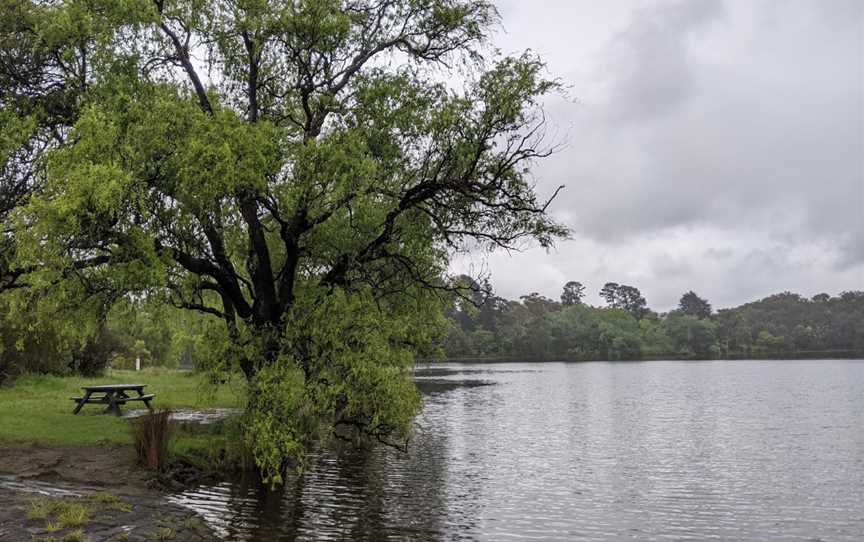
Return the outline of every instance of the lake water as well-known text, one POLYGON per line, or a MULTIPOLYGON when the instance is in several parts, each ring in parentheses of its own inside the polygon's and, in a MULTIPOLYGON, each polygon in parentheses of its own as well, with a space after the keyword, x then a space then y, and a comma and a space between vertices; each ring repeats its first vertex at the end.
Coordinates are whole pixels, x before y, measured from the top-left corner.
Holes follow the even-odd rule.
POLYGON ((408 455, 380 447, 369 450, 329 450, 316 453, 312 466, 278 493, 241 481, 191 491, 173 498, 200 511, 229 539, 262 541, 279 540, 793 540, 864 541, 864 361, 719 361, 703 362, 441 365, 418 369, 417 380, 425 395, 425 405, 408 455))

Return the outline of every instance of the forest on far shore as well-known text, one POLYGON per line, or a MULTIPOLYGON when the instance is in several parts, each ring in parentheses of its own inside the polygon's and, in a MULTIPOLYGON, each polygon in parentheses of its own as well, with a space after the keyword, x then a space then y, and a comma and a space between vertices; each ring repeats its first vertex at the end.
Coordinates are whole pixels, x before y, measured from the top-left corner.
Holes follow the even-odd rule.
POLYGON ((783 292, 738 307, 714 310, 709 301, 690 291, 683 294, 677 308, 667 313, 657 313, 648 307, 645 298, 636 287, 610 282, 599 291, 607 305, 598 308, 584 303, 585 286, 573 280, 565 285, 558 301, 533 293, 524 295, 518 300, 509 300, 495 295, 488 282, 478 283, 467 277, 461 277, 473 293, 459 300, 449 312, 450 327, 442 345, 446 359, 518 359, 532 361, 577 360, 798 358, 855 357, 864 354, 864 291, 848 291, 835 296, 823 293, 809 299, 795 293, 783 292))

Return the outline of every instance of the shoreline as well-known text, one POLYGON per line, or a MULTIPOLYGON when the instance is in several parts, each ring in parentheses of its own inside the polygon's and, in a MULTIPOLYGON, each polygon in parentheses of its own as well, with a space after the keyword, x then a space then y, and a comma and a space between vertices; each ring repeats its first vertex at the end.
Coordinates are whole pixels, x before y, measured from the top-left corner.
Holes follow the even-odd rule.
POLYGON ((417 360, 416 365, 428 366, 443 363, 481 364, 486 363, 492 364, 519 363, 531 364, 550 363, 631 363, 661 361, 700 362, 709 361, 850 361, 864 359, 864 352, 855 352, 846 356, 830 355, 814 357, 801 356, 793 357, 737 357, 715 358, 693 358, 666 356, 654 356, 630 359, 545 359, 541 360, 522 357, 468 357, 446 358, 438 360, 429 359, 417 360))
POLYGON ((35 445, 0 445, 0 529, 0 541, 29 539, 36 540, 63 540, 67 537, 94 542, 115 540, 144 541, 164 539, 185 542, 201 541, 218 539, 217 535, 195 511, 168 501, 166 492, 160 490, 153 474, 137 466, 133 450, 128 446, 55 446, 35 445), (87 511, 81 524, 69 526, 51 515, 38 514, 39 506, 57 509, 69 506, 87 511), (105 506, 106 501, 115 506, 105 506))

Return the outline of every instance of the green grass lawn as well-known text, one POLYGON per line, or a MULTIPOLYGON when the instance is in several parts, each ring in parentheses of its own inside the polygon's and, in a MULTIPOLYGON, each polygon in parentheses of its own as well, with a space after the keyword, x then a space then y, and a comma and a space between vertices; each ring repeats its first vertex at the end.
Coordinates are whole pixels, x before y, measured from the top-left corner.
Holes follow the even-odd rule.
MULTIPOLYGON (((82 395, 81 386, 118 383, 147 385, 145 392, 157 394, 152 404, 157 409, 166 408, 177 409, 238 408, 243 405, 243 390, 242 379, 216 388, 207 384, 205 376, 194 373, 153 367, 139 372, 110 370, 103 377, 91 378, 35 375, 18 378, 12 386, 0 387, 0 444, 22 444, 29 443, 57 445, 131 444, 130 421, 104 414, 102 405, 86 405, 78 415, 71 414, 76 404, 69 398, 82 395)), ((124 409, 144 407, 142 403, 130 403, 124 409)))

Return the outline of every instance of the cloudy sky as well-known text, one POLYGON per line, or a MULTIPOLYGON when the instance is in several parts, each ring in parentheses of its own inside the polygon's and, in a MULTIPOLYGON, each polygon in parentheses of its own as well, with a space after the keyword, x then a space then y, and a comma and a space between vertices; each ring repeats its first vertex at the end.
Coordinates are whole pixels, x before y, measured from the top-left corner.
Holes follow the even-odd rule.
POLYGON ((569 85, 569 95, 547 100, 546 113, 565 149, 533 169, 540 192, 547 193, 560 184, 567 186, 551 208, 556 217, 571 227, 573 236, 548 253, 539 248, 512 255, 500 253, 460 260, 456 269, 489 270, 496 293, 512 299, 532 290, 557 299, 564 281, 579 280, 588 287, 590 303, 600 304, 596 293, 607 280, 638 286, 656 311, 674 307, 683 291, 693 289, 719 307, 731 306, 789 289, 806 295, 864 288, 864 129, 862 73, 864 66, 864 2, 856 0, 685 0, 596 2, 592 0, 498 0, 504 26, 495 41, 505 54, 531 49, 547 60, 550 72, 569 85))

